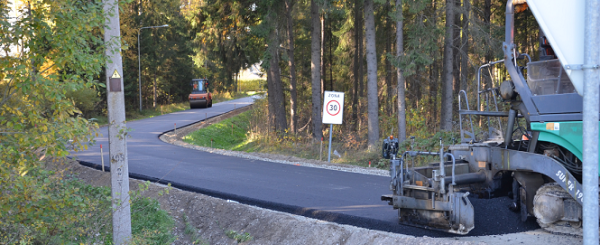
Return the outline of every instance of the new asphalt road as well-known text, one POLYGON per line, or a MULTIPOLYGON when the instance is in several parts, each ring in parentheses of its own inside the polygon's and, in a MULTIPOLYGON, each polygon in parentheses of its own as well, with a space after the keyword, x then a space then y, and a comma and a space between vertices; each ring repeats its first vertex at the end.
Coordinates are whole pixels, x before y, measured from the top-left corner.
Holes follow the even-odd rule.
MULTIPOLYGON (((179 128, 253 103, 253 99, 249 97, 215 104, 210 108, 188 110, 126 123, 133 131, 127 141, 128 160, 130 176, 165 183, 170 183, 176 187, 222 198, 262 207, 355 226, 419 236, 426 235, 431 237, 452 236, 441 232, 400 225, 397 221, 397 211, 379 199, 382 194, 389 194, 389 178, 385 177, 314 168, 239 158, 198 151, 169 144, 160 140, 158 136, 173 129, 175 123, 179 128)), ((518 214, 511 213, 507 208, 510 201, 505 198, 498 198, 487 200, 472 200, 476 214, 476 228, 468 235, 478 235, 501 234, 529 230, 538 227, 534 222, 520 223, 518 214)), ((73 153, 73 157, 87 165, 99 166, 103 156, 105 164, 109 164, 109 154, 107 149, 101 157, 99 144, 103 144, 108 150, 108 127, 103 127, 98 130, 101 136, 96 138, 96 143, 86 151, 73 153)))

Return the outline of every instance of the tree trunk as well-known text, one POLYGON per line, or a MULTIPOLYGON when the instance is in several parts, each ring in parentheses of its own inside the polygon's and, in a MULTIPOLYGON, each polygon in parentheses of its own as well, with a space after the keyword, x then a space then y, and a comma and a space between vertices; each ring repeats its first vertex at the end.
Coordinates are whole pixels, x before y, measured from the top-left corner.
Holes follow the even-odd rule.
MULTIPOLYGON (((432 106, 432 114, 431 112, 432 120, 432 125, 438 125, 437 117, 438 115, 438 97, 437 97, 439 89, 440 82, 440 78, 439 74, 440 70, 440 59, 435 59, 431 67, 430 72, 430 85, 429 83, 430 94, 429 94, 433 101, 432 106)), ((431 6, 431 11, 433 14, 433 26, 437 26, 437 10, 438 4, 434 1, 431 6)), ((434 57, 439 57, 440 55, 438 50, 432 48, 431 51, 434 57)))
POLYGON ((443 86, 442 91, 441 125, 441 130, 448 131, 452 131, 452 119, 453 111, 452 104, 453 100, 452 96, 453 86, 453 75, 452 77, 453 69, 453 52, 452 48, 453 38, 454 6, 454 0, 446 0, 446 25, 444 45, 444 52, 443 59, 444 61, 442 75, 443 86))
POLYGON ((296 74, 296 70, 294 56, 294 32, 292 18, 292 0, 286 0, 285 4, 287 12, 287 27, 288 39, 289 47, 288 52, 290 71, 290 128, 291 132, 296 133, 297 129, 297 117, 296 113, 297 107, 296 74))
POLYGON ((353 54, 353 73, 354 77, 353 82, 352 113, 353 130, 356 131, 358 130, 358 113, 359 91, 359 75, 360 77, 359 66, 360 59, 359 50, 359 42, 361 42, 360 37, 360 33, 363 29, 359 27, 359 17, 361 12, 359 9, 361 0, 354 0, 354 28, 353 37, 354 41, 353 54))
MULTIPOLYGON (((398 119, 398 139, 401 144, 406 138, 406 112, 405 87, 403 73, 402 69, 399 67, 396 68, 397 76, 397 101, 398 113, 397 111, 398 119)), ((403 41, 403 4, 402 0, 396 0, 396 57, 402 57, 404 52, 403 41)))
POLYGON ((364 1, 358 0, 360 7, 358 13, 358 21, 359 25, 356 27, 360 30, 358 32, 359 36, 357 37, 359 42, 358 45, 358 56, 359 61, 358 66, 359 71, 358 76, 359 81, 358 88, 358 95, 359 99, 357 107, 358 107, 358 122, 359 126, 357 131, 361 131, 361 127, 363 118, 363 110, 364 106, 362 107, 364 100, 359 100, 364 97, 365 92, 364 71, 365 60, 364 53, 364 20, 363 11, 360 11, 360 8, 364 8, 364 1))
POLYGON ((367 63, 367 76, 368 116, 368 146, 371 151, 375 150, 379 139, 378 103, 377 68, 376 42, 375 39, 375 28, 374 13, 373 0, 365 0, 365 7, 366 47, 367 63))
MULTIPOLYGON (((439 74, 439 70, 440 64, 439 66, 440 61, 435 61, 432 65, 431 73, 430 75, 431 77, 429 86, 430 88, 430 94, 429 94, 432 99, 432 122, 436 124, 437 126, 438 120, 437 122, 438 110, 438 101, 439 83, 440 79, 439 74)), ((439 54, 439 51, 434 53, 439 54)))
POLYGON ((274 91, 273 84, 272 78, 273 80, 273 78, 268 72, 267 77, 267 92, 268 90, 267 96, 268 102, 268 106, 267 119, 268 117, 267 126, 267 132, 271 132, 275 124, 275 117, 273 112, 275 111, 274 107, 275 101, 274 97, 275 93, 271 93, 270 91, 274 91))
POLYGON ((281 81, 281 75, 279 65, 279 60, 278 51, 279 43, 276 29, 275 31, 274 29, 269 36, 269 45, 268 50, 270 54, 269 65, 269 73, 271 84, 272 82, 271 88, 268 92, 269 94, 273 94, 272 103, 273 101, 273 112, 275 119, 275 130, 278 132, 284 132, 287 128, 286 116, 284 102, 283 85, 281 81))
POLYGON ((311 18, 312 22, 311 45, 311 69, 312 91, 312 109, 313 131, 313 141, 319 141, 322 137, 322 125, 321 112, 322 108, 321 103, 321 89, 320 52, 321 51, 320 44, 321 27, 319 11, 319 7, 316 2, 316 0, 311 0, 311 18))
POLYGON ((469 46, 468 42, 469 36, 469 18, 471 10, 471 5, 470 0, 463 0, 464 14, 463 12, 462 38, 461 51, 462 49, 461 56, 461 84, 460 86, 462 90, 466 90, 468 88, 467 84, 468 80, 468 71, 469 67, 468 60, 468 54, 469 46))
POLYGON ((153 108, 156 108, 156 102, 157 98, 156 93, 156 72, 154 72, 153 90, 153 108))
MULTIPOLYGON (((386 107, 386 115, 391 116, 393 112, 393 103, 394 93, 392 83, 392 78, 391 63, 389 58, 385 57, 387 53, 392 54, 392 40, 391 42, 392 35, 386 35, 385 40, 386 47, 386 51, 384 54, 386 81, 386 89, 387 95, 384 101, 386 104, 385 109, 386 107)), ((393 32, 391 23, 391 19, 386 19, 386 25, 385 27, 386 33, 391 33, 393 32)), ((388 0, 386 2, 386 12, 391 12, 391 8, 390 1, 388 0)))
POLYGON ((453 32, 453 73, 452 71, 453 79, 453 91, 452 96, 453 100, 453 112, 458 110, 458 100, 454 99, 454 95, 457 95, 460 90, 460 73, 461 57, 460 53, 461 49, 460 50, 461 43, 460 34, 461 18, 460 14, 455 14, 460 8, 461 0, 454 0, 455 2, 454 6, 457 7, 454 9, 455 15, 454 13, 453 32))
MULTIPOLYGON (((484 20, 483 20, 488 31, 488 38, 490 41, 492 37, 491 34, 491 0, 484 0, 484 20)), ((483 80, 481 85, 481 89, 483 90, 487 89, 489 84, 491 84, 491 79, 490 75, 492 68, 490 67, 486 67, 490 72, 486 72, 482 70, 483 80)), ((485 63, 489 63, 493 58, 491 50, 487 49, 485 56, 485 63)), ((479 127, 483 127, 484 117, 479 117, 479 127)), ((484 103, 479 104, 481 105, 476 105, 480 110, 484 110, 484 103)), ((478 96, 476 92, 474 96, 478 96)))
MULTIPOLYGON (((363 35, 364 33, 363 29, 364 25, 364 18, 362 14, 362 11, 358 11, 358 15, 357 17, 358 21, 358 25, 355 27, 358 28, 358 48, 359 64, 358 62, 359 68, 359 97, 363 97, 364 95, 364 59, 365 61, 364 52, 364 39, 363 35)), ((364 1, 358 0, 358 3, 362 3, 364 1)), ((363 8, 364 8, 364 5, 359 6, 363 8)), ((359 109, 360 111, 360 106, 359 109)))
POLYGON ((321 98, 323 98, 324 92, 326 89, 326 85, 325 81, 326 79, 325 58, 325 46, 326 42, 325 31, 325 22, 326 20, 324 15, 320 15, 321 21, 320 23, 321 27, 321 31, 320 35, 321 39, 320 46, 320 64, 321 78, 320 76, 321 82, 321 98))

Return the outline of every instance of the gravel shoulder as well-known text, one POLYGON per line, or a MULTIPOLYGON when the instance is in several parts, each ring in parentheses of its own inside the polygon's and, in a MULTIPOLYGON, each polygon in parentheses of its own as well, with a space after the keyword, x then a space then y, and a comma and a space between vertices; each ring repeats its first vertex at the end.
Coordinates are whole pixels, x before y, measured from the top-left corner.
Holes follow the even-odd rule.
MULTIPOLYGON (((555 235, 539 230, 504 235, 473 237, 440 238, 418 237, 366 229, 323 221, 238 203, 234 201, 220 199, 196 193, 176 189, 153 183, 142 195, 154 198, 160 202, 162 208, 168 211, 174 218, 176 222, 174 233, 177 238, 174 244, 452 244, 582 244, 582 238, 555 235), (170 188, 169 194, 159 196, 159 191, 170 188), (252 238, 247 240, 234 239, 241 237, 252 238)), ((389 171, 337 164, 273 154, 236 152, 196 146, 181 141, 181 137, 193 131, 241 112, 250 108, 243 108, 228 114, 212 118, 202 122, 161 135, 162 141, 188 148, 219 154, 281 163, 323 168, 357 173, 389 176, 389 171)), ((66 168, 76 177, 95 186, 110 186, 110 173, 97 170, 71 162, 66 168)), ((144 181, 130 179, 130 185, 133 190, 144 181)))

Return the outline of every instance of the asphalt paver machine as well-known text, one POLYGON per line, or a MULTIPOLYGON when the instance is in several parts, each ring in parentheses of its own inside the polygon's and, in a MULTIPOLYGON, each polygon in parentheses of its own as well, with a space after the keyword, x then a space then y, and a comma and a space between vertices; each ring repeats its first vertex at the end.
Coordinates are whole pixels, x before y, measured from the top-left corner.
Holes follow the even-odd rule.
POLYGON ((583 194, 582 189, 582 151, 583 71, 581 66, 583 59, 584 1, 568 2, 552 0, 507 0, 505 40, 502 46, 505 59, 483 65, 479 70, 487 66, 503 66, 511 77, 494 88, 481 90, 479 74, 477 80, 477 105, 469 108, 467 94, 464 90, 458 94, 461 143, 448 146, 446 151, 442 143, 439 152, 410 151, 387 154, 391 159, 391 194, 380 197, 398 210, 399 223, 465 235, 474 229, 475 211, 468 198, 469 194, 505 190, 512 195, 514 202, 510 208, 520 213, 522 222, 533 216, 542 228, 552 232, 581 235, 583 194), (532 61, 529 55, 519 53, 514 43, 514 16, 516 5, 521 9, 525 6, 529 7, 540 26, 540 61, 532 61), (439 162, 422 167, 410 166, 408 159, 419 155, 439 156, 439 162), (476 115, 498 123, 490 123, 484 137, 474 128, 472 118, 476 115))

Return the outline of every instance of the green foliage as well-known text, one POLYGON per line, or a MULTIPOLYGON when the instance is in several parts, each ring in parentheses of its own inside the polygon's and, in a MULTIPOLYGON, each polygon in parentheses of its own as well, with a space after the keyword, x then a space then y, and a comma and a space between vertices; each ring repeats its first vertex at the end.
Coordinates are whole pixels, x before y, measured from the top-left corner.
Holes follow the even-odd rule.
POLYGON ((210 0, 212 1, 196 1, 185 8, 184 15, 189 24, 190 30, 194 35, 191 43, 194 47, 193 62, 205 72, 201 75, 213 81, 212 85, 216 91, 234 91, 234 75, 238 73, 241 68, 245 68, 259 61, 260 53, 264 48, 264 42, 256 36, 250 33, 250 28, 260 23, 259 12, 254 10, 259 3, 248 1, 210 0))
POLYGON ((250 91, 265 91, 266 89, 266 80, 262 79, 256 79, 254 80, 242 80, 238 81, 239 91, 245 91, 243 92, 250 91))
MULTIPOLYGON (((0 227, 0 244, 34 244, 111 243, 111 198, 109 189, 89 186, 76 180, 66 178, 60 173, 45 170, 44 164, 47 158, 62 161, 72 146, 79 150, 87 148, 87 142, 93 142, 98 125, 81 117, 82 113, 88 114, 99 98, 93 88, 105 87, 94 79, 99 76, 104 64, 104 42, 102 36, 104 24, 103 6, 100 1, 60 0, 55 1, 36 1, 16 5, 16 17, 8 17, 9 11, 7 4, 0 4, 0 35, 2 52, 6 54, 0 61, 0 157, 0 227)), ((135 217, 152 216, 157 210, 157 205, 148 200, 134 199, 133 204, 135 217)), ((154 226, 147 223, 133 227, 144 227, 143 231, 165 235, 164 231, 155 231, 154 226)), ((137 231, 133 238, 146 239, 137 231)), ((163 213, 155 216, 165 219, 163 213)), ((159 237, 147 235, 153 239, 159 237)))
POLYGON ((170 244, 176 240, 173 234, 174 221, 166 211, 161 209, 158 201, 149 198, 139 197, 133 199, 131 208, 132 210, 131 214, 132 222, 132 233, 135 234, 135 243, 140 244, 154 244, 158 245, 165 244, 170 244))
MULTIPOLYGON (((70 244, 75 242, 85 244, 112 243, 111 195, 109 187, 94 187, 79 180, 65 177, 59 172, 53 172, 37 168, 24 176, 20 176, 15 173, 11 174, 8 180, 11 184, 0 184, 0 217, 0 244, 70 244)), ((143 197, 138 193, 132 193, 132 224, 133 242, 140 244, 168 244, 174 240, 172 233, 174 223, 171 217, 165 211, 161 209, 156 200, 143 197)))
POLYGON ((230 100, 238 99, 256 94, 256 92, 236 92, 238 93, 230 92, 215 92, 217 93, 212 93, 213 104, 230 100))
POLYGON ((448 146, 454 144, 459 143, 460 137, 458 133, 454 132, 439 131, 434 134, 430 137, 422 138, 415 137, 414 143, 409 139, 401 144, 400 149, 401 151, 406 150, 410 150, 410 149, 422 151, 439 151, 440 147, 440 143, 444 144, 446 150, 448 146))
POLYGON ((69 91, 77 91, 99 85, 93 78, 100 71, 104 61, 103 41, 100 32, 104 22, 101 6, 98 2, 58 0, 60 1, 31 2, 26 5, 17 4, 16 17, 10 17, 8 5, 0 3, 0 40, 4 40, 0 47, 5 55, 0 61, 0 153, 1 158, 0 165, 0 238, 3 244, 24 243, 60 243, 56 241, 92 240, 97 232, 102 232, 106 227, 94 225, 102 222, 106 199, 98 198, 102 191, 82 186, 78 183, 64 180, 61 176, 43 170, 41 160, 47 157, 65 157, 68 153, 68 146, 74 146, 78 149, 86 148, 85 142, 91 141, 97 125, 78 116, 81 112, 65 94, 69 91))
POLYGON ((67 180, 55 173, 39 169, 35 169, 25 176, 21 176, 14 172, 8 175, 8 179, 3 179, 0 189, 0 215, 2 219, 0 223, 0 244, 7 244, 23 243, 28 244, 33 243, 44 244, 53 243, 57 244, 72 241, 92 242, 104 240, 104 237, 96 237, 96 234, 106 234, 112 230, 103 224, 110 223, 110 191, 106 188, 97 188, 86 185, 76 180, 67 180))
POLYGON ((377 164, 377 167, 380 168, 384 169, 388 168, 390 163, 389 159, 386 159, 382 158, 381 160, 380 158, 377 164))
POLYGON ((181 111, 189 109, 189 102, 183 102, 181 103, 176 103, 165 105, 159 105, 155 108, 148 108, 141 111, 137 110, 130 110, 126 112, 127 121, 131 121, 138 120, 146 118, 150 118, 174 112, 181 111))
POLYGON ((36 165, 36 151, 42 150, 45 155, 62 157, 68 155, 66 145, 70 139, 79 150, 86 147, 82 142, 90 141, 97 126, 80 117, 74 115, 82 113, 65 95, 66 91, 77 91, 98 85, 93 77, 99 73, 104 61, 103 40, 99 34, 104 22, 101 5, 95 2, 70 0, 46 2, 34 2, 17 9, 17 18, 9 18, 7 5, 0 5, 2 13, 0 32, 0 38, 3 42, 1 47, 8 55, 0 59, 0 69, 3 75, 0 81, 0 149, 4 167, 14 167, 21 170, 22 175, 28 169, 36 165))
POLYGON ((190 80, 204 76, 191 59, 194 55, 193 46, 190 41, 194 35, 190 30, 190 25, 183 16, 184 4, 189 1, 171 0, 151 1, 145 0, 143 1, 131 1, 121 4, 120 15, 122 42, 129 47, 123 51, 124 88, 127 111, 139 110, 139 80, 141 80, 142 103, 144 108, 153 107, 154 88, 156 88, 157 105, 175 103, 187 101, 187 96, 191 91, 190 80), (140 31, 140 27, 161 26, 166 24, 170 26, 165 28, 145 28, 140 31))
POLYGON ((437 53, 440 48, 437 41, 443 37, 443 27, 436 24, 431 15, 432 13, 427 13, 426 8, 430 1, 417 0, 415 1, 408 1, 404 8, 404 33, 405 38, 404 43, 404 51, 402 56, 396 57, 395 54, 387 54, 387 58, 391 60, 394 66, 402 68, 405 77, 409 77, 416 74, 418 69, 432 64, 436 58, 437 53))
MULTIPOLYGON (((458 133, 454 132, 439 131, 431 136, 424 138, 415 137, 414 141, 410 139, 408 139, 401 144, 400 143, 398 155, 400 155, 404 152, 410 150, 420 151, 435 152, 439 152, 441 146, 440 143, 444 143, 444 151, 447 151, 449 145, 456 144, 460 142, 460 136, 458 133)), ((418 156, 414 159, 411 159, 416 166, 422 166, 434 162, 439 162, 439 156, 418 156)))
POLYGON ((427 138, 431 137, 434 132, 430 131, 426 124, 427 117, 426 119, 427 114, 424 107, 420 109, 411 108, 406 111, 407 125, 407 132, 412 132, 411 135, 420 138, 427 138))
POLYGON ((86 118, 90 118, 95 112, 96 108, 100 102, 101 98, 95 88, 82 88, 81 89, 72 91, 68 91, 65 95, 67 98, 72 100, 76 107, 81 112, 82 116, 86 118))
POLYGON ((246 242, 251 240, 254 238, 247 232, 241 234, 233 230, 227 230, 225 233, 227 237, 228 237, 235 240, 239 243, 246 242))

